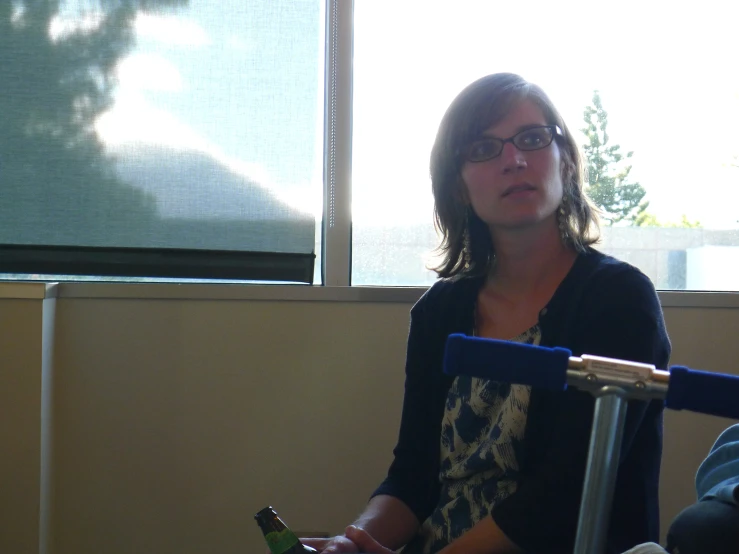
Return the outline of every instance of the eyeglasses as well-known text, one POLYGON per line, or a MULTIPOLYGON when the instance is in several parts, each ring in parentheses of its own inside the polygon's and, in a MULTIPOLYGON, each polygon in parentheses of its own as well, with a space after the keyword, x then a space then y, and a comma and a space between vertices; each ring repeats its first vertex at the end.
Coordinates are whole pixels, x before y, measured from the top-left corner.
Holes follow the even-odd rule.
POLYGON ((506 139, 501 139, 489 137, 474 141, 458 151, 460 159, 473 163, 486 161, 497 157, 501 154, 506 143, 511 143, 522 151, 532 151, 542 149, 550 145, 555 136, 563 136, 562 130, 556 125, 546 125, 527 128, 506 139))

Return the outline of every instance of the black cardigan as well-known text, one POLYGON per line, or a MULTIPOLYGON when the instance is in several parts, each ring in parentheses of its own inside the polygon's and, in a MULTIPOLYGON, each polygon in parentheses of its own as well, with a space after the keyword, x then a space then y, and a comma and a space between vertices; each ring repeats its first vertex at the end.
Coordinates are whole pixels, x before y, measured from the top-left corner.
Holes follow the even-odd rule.
MULTIPOLYGON (((530 400, 520 481, 516 492, 493 508, 492 517, 509 539, 531 554, 571 554, 574 545, 595 400, 591 394, 573 389, 556 392, 532 388, 530 400)), ((412 308, 407 352, 405 393, 399 437, 388 475, 372 495, 385 494, 400 498, 415 514, 423 522, 435 508, 439 495, 440 429, 446 398, 452 379, 441 371, 446 337, 452 333, 472 333, 476 297, 485 280, 481 276, 437 281, 412 308)), ((542 346, 559 346, 571 350, 573 355, 590 354, 654 364, 666 370, 671 349, 659 301, 651 281, 635 267, 590 249, 579 257, 539 317, 542 346)), ((620 462, 607 543, 607 553, 620 553, 642 542, 659 541, 658 485, 662 444, 662 401, 630 401, 626 418, 620 462)))

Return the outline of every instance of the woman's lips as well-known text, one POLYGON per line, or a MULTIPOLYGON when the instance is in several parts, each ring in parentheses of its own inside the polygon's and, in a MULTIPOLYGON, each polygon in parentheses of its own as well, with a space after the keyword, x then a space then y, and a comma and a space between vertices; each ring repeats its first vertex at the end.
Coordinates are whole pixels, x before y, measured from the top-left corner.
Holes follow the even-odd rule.
POLYGON ((505 189, 502 195, 504 197, 528 192, 536 190, 534 186, 527 183, 521 183, 512 185, 505 189))

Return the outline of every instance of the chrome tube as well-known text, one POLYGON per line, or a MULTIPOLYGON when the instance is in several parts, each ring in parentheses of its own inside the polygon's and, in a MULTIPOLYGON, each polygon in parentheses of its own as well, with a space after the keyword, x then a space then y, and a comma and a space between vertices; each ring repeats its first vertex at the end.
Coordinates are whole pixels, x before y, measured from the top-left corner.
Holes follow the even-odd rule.
POLYGON ((606 535, 610 521, 611 504, 616 480, 626 412, 627 408, 626 390, 615 386, 606 386, 594 392, 596 398, 587 467, 583 489, 574 554, 600 554, 604 552, 606 535))

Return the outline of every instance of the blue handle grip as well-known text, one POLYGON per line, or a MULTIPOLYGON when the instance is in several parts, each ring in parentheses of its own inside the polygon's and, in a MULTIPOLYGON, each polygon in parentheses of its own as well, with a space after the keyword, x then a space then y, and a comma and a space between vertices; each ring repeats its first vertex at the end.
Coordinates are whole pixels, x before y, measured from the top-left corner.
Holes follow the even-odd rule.
POLYGON ((725 374, 690 369, 683 366, 671 366, 670 371, 669 383, 665 404, 668 408, 678 410, 684 409, 716 416, 739 419, 739 377, 725 374))
POLYGON ((444 361, 444 373, 451 375, 464 375, 561 391, 567 389, 567 368, 572 351, 562 348, 550 348, 507 341, 466 336, 462 334, 450 334, 447 340, 444 361))

